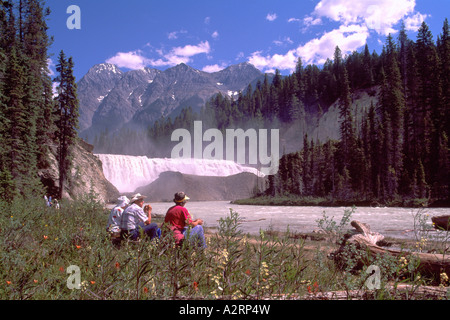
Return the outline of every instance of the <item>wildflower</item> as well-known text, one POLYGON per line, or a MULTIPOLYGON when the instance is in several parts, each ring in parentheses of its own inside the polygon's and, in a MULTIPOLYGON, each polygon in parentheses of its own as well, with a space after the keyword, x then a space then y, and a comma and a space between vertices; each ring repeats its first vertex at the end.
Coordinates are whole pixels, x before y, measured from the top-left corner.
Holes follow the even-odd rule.
POLYGON ((90 282, 92 285, 95 284, 95 281, 90 281, 90 282))
POLYGON ((250 275, 251 273, 249 269, 248 268, 245 272, 245 274, 250 275))
POLYGON ((88 287, 89 285, 89 284, 86 280, 82 282, 81 285, 81 290, 85 291, 88 287))
POLYGON ((115 264, 115 268, 118 269, 120 268, 120 265, 117 261, 115 264))
POLYGON ((144 293, 148 293, 149 291, 150 290, 146 287, 144 287, 143 290, 144 293))
POLYGON ((260 271, 261 275, 266 277, 269 276, 269 271, 267 263, 264 260, 261 264, 261 266, 260 271))
POLYGON ((65 270, 63 266, 62 265, 59 269, 60 272, 64 272, 65 270))
POLYGON ((48 238, 49 237, 45 235, 43 236, 44 240, 47 240, 48 238))
POLYGON ((420 251, 422 251, 425 247, 427 243, 428 240, 427 239, 422 237, 420 241, 418 242, 416 242, 416 248, 420 251))
POLYGON ((80 245, 76 245, 76 248, 79 249, 82 247, 80 245))
POLYGON ((12 282, 10 281, 6 281, 7 285, 11 285, 12 282))
POLYGON ((224 259, 223 263, 226 264, 228 261, 228 257, 229 255, 227 250, 225 248, 222 253, 223 261, 224 259))
POLYGON ((319 286, 317 282, 314 282, 312 289, 310 285, 307 286, 308 293, 312 294, 316 294, 318 292, 319 288, 319 286))
POLYGON ((408 262, 406 258, 405 257, 401 257, 399 258, 400 268, 405 268, 408 264, 408 262))
POLYGON ((195 280, 193 283, 193 287, 195 291, 198 291, 198 284, 195 280))
POLYGON ((448 283, 449 279, 448 275, 444 272, 440 274, 440 283, 445 286, 448 283))
POLYGON ((37 284, 38 282, 38 280, 34 279, 33 282, 37 284))

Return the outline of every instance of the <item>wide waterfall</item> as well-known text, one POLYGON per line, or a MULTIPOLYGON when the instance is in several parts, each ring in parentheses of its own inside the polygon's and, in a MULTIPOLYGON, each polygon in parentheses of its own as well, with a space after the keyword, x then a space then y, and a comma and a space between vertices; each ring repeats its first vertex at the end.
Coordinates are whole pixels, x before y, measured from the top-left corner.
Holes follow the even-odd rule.
POLYGON ((149 158, 145 156, 111 155, 113 154, 96 154, 102 162, 104 175, 120 192, 134 192, 138 187, 147 185, 156 180, 162 172, 170 171, 202 176, 228 176, 244 172, 250 172, 261 177, 263 174, 256 169, 251 167, 246 167, 232 161, 222 160, 198 159, 182 159, 160 158, 149 158))

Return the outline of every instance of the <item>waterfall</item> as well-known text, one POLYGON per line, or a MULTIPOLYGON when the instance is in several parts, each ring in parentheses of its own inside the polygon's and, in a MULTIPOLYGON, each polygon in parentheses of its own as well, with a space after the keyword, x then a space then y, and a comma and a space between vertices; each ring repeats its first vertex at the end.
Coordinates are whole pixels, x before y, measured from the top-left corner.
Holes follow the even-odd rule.
POLYGON ((147 185, 156 180, 162 172, 171 171, 202 176, 227 176, 237 174, 243 172, 250 172, 260 176, 264 176, 257 169, 240 165, 232 161, 222 160, 198 159, 182 159, 160 158, 150 158, 143 156, 113 155, 109 154, 96 154, 103 164, 103 171, 105 176, 121 193, 126 192, 134 192, 138 187, 147 185))

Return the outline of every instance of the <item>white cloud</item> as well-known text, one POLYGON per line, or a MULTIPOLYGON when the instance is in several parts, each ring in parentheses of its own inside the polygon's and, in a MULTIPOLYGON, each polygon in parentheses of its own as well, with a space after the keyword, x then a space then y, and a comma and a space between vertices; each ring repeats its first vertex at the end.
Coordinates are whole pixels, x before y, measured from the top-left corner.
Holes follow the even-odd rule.
POLYGON ((58 88, 60 83, 53 82, 52 85, 52 91, 53 95, 52 93, 53 98, 54 98, 58 97, 59 93, 58 92, 58 88))
POLYGON ((303 21, 304 25, 308 27, 322 24, 322 22, 321 18, 318 18, 314 19, 313 17, 309 16, 307 17, 305 17, 303 21))
POLYGON ((249 63, 253 64, 256 68, 267 71, 276 69, 283 70, 287 70, 294 71, 295 67, 297 59, 298 59, 295 54, 295 50, 290 50, 285 55, 280 54, 276 54, 271 56, 269 55, 263 56, 261 51, 254 52, 249 58, 249 63))
POLYGON ((53 76, 57 73, 55 71, 56 66, 52 59, 50 58, 48 58, 47 61, 48 72, 48 76, 53 76))
POLYGON ((429 15, 425 14, 417 13, 415 15, 411 16, 404 20, 405 25, 405 29, 409 31, 417 31, 420 27, 422 23, 429 15))
POLYGON ((226 65, 222 64, 221 65, 215 64, 214 65, 210 65, 206 66, 202 69, 202 71, 210 73, 212 73, 220 71, 226 68, 226 65))
POLYGON ((174 66, 183 63, 188 63, 192 61, 192 57, 199 54, 208 54, 211 50, 208 40, 200 43, 197 45, 188 45, 181 47, 174 47, 167 53, 165 53, 161 50, 155 50, 161 57, 157 59, 149 58, 145 57, 142 51, 119 52, 113 57, 106 60, 107 63, 115 64, 120 68, 125 68, 134 70, 143 68, 147 66, 157 67, 170 66, 174 66))
POLYGON ((366 26, 358 25, 351 25, 347 26, 343 25, 339 27, 339 28, 323 34, 320 38, 316 38, 311 40, 304 45, 297 48, 296 53, 297 56, 301 57, 304 64, 310 64, 312 63, 323 64, 327 58, 332 58, 336 47, 338 45, 344 55, 361 48, 365 45, 369 36, 369 31, 366 26))
POLYGON ((235 59, 237 61, 245 57, 244 51, 243 53, 242 51, 238 53, 235 59))
POLYGON ((188 32, 185 30, 178 30, 180 31, 175 31, 168 33, 168 38, 169 40, 173 40, 178 39, 180 33, 181 34, 185 34, 188 32))
POLYGON ((290 37, 285 37, 281 40, 274 40, 273 43, 278 46, 283 46, 285 44, 292 44, 294 43, 290 37))
POLYGON ((148 63, 148 59, 143 56, 141 51, 133 51, 129 52, 121 52, 117 53, 114 57, 108 59, 106 62, 109 63, 117 65, 119 68, 136 69, 141 69, 145 67, 148 63))
POLYGON ((168 39, 171 40, 176 39, 178 38, 177 33, 175 30, 174 32, 170 32, 168 35, 168 39))
POLYGON ((219 36, 219 35, 218 31, 214 31, 211 36, 212 36, 213 39, 217 39, 219 36))
MULTIPOLYGON (((429 15, 415 11, 416 0, 320 0, 313 11, 302 20, 295 18, 290 18, 287 22, 303 22, 304 27, 301 31, 305 32, 309 27, 324 24, 326 20, 335 21, 340 25, 333 30, 327 31, 306 43, 284 53, 270 54, 259 51, 253 52, 247 60, 258 68, 267 72, 276 69, 293 72, 299 57, 304 64, 323 64, 328 58, 332 60, 336 45, 340 48, 344 56, 363 47, 371 35, 378 37, 397 32, 400 21, 404 20, 406 29, 417 31, 421 24, 429 15)), ((273 21, 277 16, 268 14, 267 20, 273 21)), ((284 43, 279 39, 273 42, 279 46, 284 43)))
POLYGON ((268 15, 267 13, 266 20, 271 21, 271 22, 276 20, 277 18, 277 14, 275 13, 269 13, 268 15))
POLYGON ((170 66, 174 66, 184 62, 186 64, 191 62, 193 56, 204 53, 204 54, 208 54, 210 51, 210 46, 207 40, 206 42, 201 42, 197 45, 187 45, 183 47, 177 47, 173 48, 170 52, 165 54, 162 50, 156 51, 163 57, 159 59, 149 59, 148 64, 154 67, 170 66))
POLYGON ((312 16, 325 17, 331 20, 339 22, 345 25, 355 24, 364 25, 380 34, 386 35, 395 32, 393 28, 398 22, 413 13, 416 4, 416 0, 360 0, 356 1, 352 0, 321 0, 316 6, 312 16))
POLYGON ((347 26, 343 25, 339 28, 323 34, 320 38, 313 39, 303 45, 291 50, 284 54, 263 55, 262 51, 255 52, 248 58, 249 62, 259 69, 267 71, 276 69, 283 70, 294 71, 299 57, 302 59, 303 64, 323 64, 327 58, 332 58, 336 47, 338 45, 343 54, 347 54, 365 45, 370 32, 366 26, 353 25, 347 26))
POLYGON ((206 54, 210 52, 210 46, 208 41, 203 41, 205 42, 201 42, 197 45, 187 45, 183 47, 177 47, 172 49, 172 53, 177 56, 184 57, 190 57, 198 54, 205 53, 207 53, 206 54))

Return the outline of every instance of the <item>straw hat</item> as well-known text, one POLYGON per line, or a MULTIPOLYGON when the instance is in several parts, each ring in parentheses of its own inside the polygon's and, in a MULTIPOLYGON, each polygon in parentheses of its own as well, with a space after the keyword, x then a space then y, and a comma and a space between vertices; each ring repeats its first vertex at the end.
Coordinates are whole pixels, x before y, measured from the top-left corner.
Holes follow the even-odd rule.
POLYGON ((178 203, 186 201, 190 199, 184 192, 177 192, 174 196, 174 202, 177 202, 178 203))
POLYGON ((131 203, 133 203, 139 200, 145 199, 147 197, 145 196, 144 196, 139 193, 138 193, 134 195, 133 196, 130 202, 131 203))

